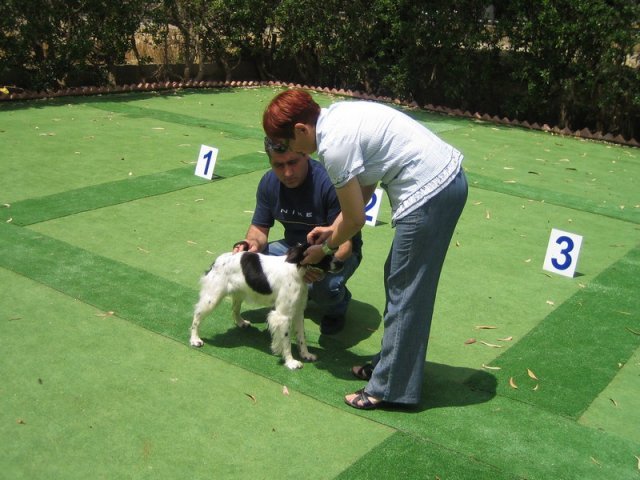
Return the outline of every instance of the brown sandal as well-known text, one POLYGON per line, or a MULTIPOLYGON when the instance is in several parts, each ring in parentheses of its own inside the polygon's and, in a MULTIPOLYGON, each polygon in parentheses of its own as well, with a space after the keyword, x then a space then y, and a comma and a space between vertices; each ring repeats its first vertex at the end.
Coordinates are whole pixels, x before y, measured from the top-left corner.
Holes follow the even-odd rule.
POLYGON ((383 405, 385 403, 383 401, 369 395, 362 389, 354 393, 357 395, 353 399, 349 400, 345 397, 345 403, 350 406, 357 409, 368 410, 372 410, 377 408, 383 405))

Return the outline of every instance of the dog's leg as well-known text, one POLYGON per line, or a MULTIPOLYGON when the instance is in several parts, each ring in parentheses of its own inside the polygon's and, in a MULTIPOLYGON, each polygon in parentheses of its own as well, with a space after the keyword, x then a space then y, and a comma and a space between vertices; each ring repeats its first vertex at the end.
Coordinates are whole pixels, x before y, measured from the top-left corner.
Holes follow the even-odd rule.
POLYGON ((306 361, 312 362, 317 360, 317 356, 309 352, 307 347, 304 329, 304 311, 300 311, 295 314, 293 320, 293 326, 296 334, 296 338, 299 352, 302 359, 306 361))
POLYGON ((293 358, 291 350, 290 327, 291 323, 289 317, 281 314, 278 311, 274 310, 269 313, 267 320, 272 339, 272 343, 271 348, 274 354, 282 355, 286 368, 293 369, 303 368, 303 364, 293 358))
POLYGON ((191 328, 190 345, 196 347, 200 347, 204 345, 203 341, 199 336, 198 331, 201 320, 217 306, 224 296, 224 292, 214 288, 213 291, 209 291, 210 286, 205 284, 201 291, 199 300, 194 309, 194 313, 191 328))
POLYGON ((232 300, 232 312, 233 318, 237 326, 241 328, 245 328, 250 326, 252 322, 243 319, 240 313, 242 302, 244 300, 237 295, 233 295, 232 300))
POLYGON ((202 319, 211 309, 206 309, 207 305, 201 306, 202 301, 199 301, 195 308, 191 328, 190 345, 195 347, 199 347, 203 346, 204 342, 199 336, 198 331, 199 325, 202 319))

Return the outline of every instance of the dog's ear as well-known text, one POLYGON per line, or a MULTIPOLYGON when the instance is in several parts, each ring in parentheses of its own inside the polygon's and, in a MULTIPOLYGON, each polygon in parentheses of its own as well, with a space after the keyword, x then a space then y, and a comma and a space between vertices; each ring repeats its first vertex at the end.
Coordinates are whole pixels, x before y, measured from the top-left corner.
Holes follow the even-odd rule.
POLYGON ((287 263, 298 264, 304 259, 304 253, 309 246, 306 242, 305 244, 297 244, 296 246, 290 247, 287 251, 285 260, 287 263))

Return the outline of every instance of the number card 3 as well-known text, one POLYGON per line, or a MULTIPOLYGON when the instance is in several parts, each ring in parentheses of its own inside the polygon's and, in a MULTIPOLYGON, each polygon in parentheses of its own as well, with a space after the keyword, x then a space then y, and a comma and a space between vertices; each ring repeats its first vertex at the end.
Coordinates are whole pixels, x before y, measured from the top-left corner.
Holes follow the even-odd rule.
POLYGON ((371 226, 376 226, 377 218, 379 211, 383 193, 384 190, 380 188, 376 189, 367 205, 365 207, 365 224, 371 226))
POLYGON ((548 245, 545 259, 543 269, 561 275, 568 277, 574 277, 582 242, 582 236, 555 229, 552 229, 548 245))
POLYGON ((216 161, 218 153, 218 149, 216 148, 204 145, 201 146, 198 159, 195 171, 195 175, 203 178, 211 180, 212 179, 216 161))

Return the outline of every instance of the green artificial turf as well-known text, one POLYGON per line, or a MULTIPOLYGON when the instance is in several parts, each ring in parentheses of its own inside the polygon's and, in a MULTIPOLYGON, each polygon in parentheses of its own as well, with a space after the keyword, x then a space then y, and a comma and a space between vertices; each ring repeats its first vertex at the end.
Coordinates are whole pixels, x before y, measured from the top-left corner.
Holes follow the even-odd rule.
POLYGON ((115 315, 105 315, 103 311, 18 274, 0 268, 0 301, 3 306, 0 319, 3 364, 0 373, 0 425, 2 478, 33 480, 37 479, 138 478, 160 479, 191 478, 266 478, 293 477, 332 478, 393 433, 390 428, 361 419, 311 398, 285 386, 188 348, 115 315), (350 436, 357 435, 361 440, 354 445, 350 436))
POLYGON ((640 298, 637 294, 640 289, 640 248, 636 247, 561 305, 508 351, 496 358, 493 364, 503 368, 495 373, 500 379, 500 394, 535 404, 555 412, 576 418, 581 415, 599 394, 615 377, 620 369, 640 346, 640 335, 632 333, 640 327, 637 314, 640 310, 640 298), (511 377, 518 388, 514 388, 507 383, 511 377))
MULTIPOLYGON (((427 441, 423 448, 428 449, 432 443, 448 450, 469 452, 473 445, 486 467, 498 462, 505 449, 511 450, 509 471, 527 476, 534 472, 575 471, 589 475, 593 466, 584 452, 592 449, 602 467, 603 462, 617 476, 627 471, 623 461, 633 450, 632 444, 586 428, 550 413, 525 406, 520 399, 510 400, 505 396, 495 398, 496 382, 491 373, 479 371, 456 372, 451 366, 430 364, 427 370, 427 392, 421 413, 375 412, 367 417, 413 435, 412 444, 424 437, 427 441), (564 446, 568 440, 577 445, 561 459, 555 459, 552 471, 548 465, 536 466, 528 453, 528 448, 551 452, 564 446), (467 376, 472 378, 466 385, 450 380, 467 376), (612 447, 596 455, 595 445, 608 445, 612 447), (536 432, 541 423, 548 425, 544 432, 536 432), (478 377, 482 377, 482 390, 477 390, 478 377)), ((0 247, 7 253, 2 266, 57 289, 104 312, 113 311, 119 317, 157 333, 186 342, 189 319, 186 315, 197 292, 137 270, 21 228, 2 225, 0 247), (153 301, 158 298, 164 299, 160 304, 153 301)), ((264 324, 256 316, 257 328, 246 330, 237 329, 230 324, 228 307, 225 303, 204 330, 207 344, 202 351, 288 386, 329 404, 335 404, 335 399, 358 383, 347 375, 346 366, 362 360, 348 351, 341 351, 337 342, 324 342, 325 350, 320 349, 320 340, 312 333, 308 341, 314 350, 320 353, 320 360, 299 372, 289 372, 268 352, 269 338, 264 324)))
MULTIPOLYGON (((255 204, 255 187, 267 164, 261 149, 260 113, 277 88, 110 96, 0 105, 0 139, 11 145, 0 167, 0 262, 1 283, 11 286, 0 293, 0 322, 2 349, 17 362, 3 370, 1 439, 23 436, 0 456, 0 465, 12 465, 11 478, 47 476, 86 477, 174 478, 188 472, 192 478, 274 477, 347 478, 637 478, 640 453, 638 383, 638 248, 640 244, 640 199, 635 185, 639 171, 638 151, 412 110, 408 111, 463 151, 471 192, 443 271, 430 343, 422 403, 415 411, 358 412, 342 404, 342 396, 362 386, 349 372, 350 366, 365 361, 380 346, 383 303, 382 266, 393 235, 388 206, 383 204, 377 227, 364 229, 365 258, 349 286, 354 295, 345 331, 333 338, 319 335, 320 309, 308 308, 306 328, 309 344, 320 360, 292 373, 270 352, 265 309, 244 308, 254 328, 237 330, 230 319, 227 301, 201 327, 206 346, 197 351, 187 345, 191 311, 198 294, 198 277, 215 257, 244 236, 255 204), (541 271, 550 228, 556 227, 585 236, 576 278, 568 279, 541 271), (220 147, 215 181, 207 182, 192 175, 200 143, 220 147), (60 395, 36 396, 51 380, 70 386, 60 395), (199 408, 208 423, 198 424, 189 402, 200 388, 199 408), (29 319, 48 317, 47 327, 35 332, 29 319), (33 447, 40 452, 29 464, 23 455, 33 447), (47 411, 53 419, 49 427, 40 422, 47 411), (292 455, 282 445, 294 442, 292 455)), ((323 106, 337 98, 314 94, 323 106)))

